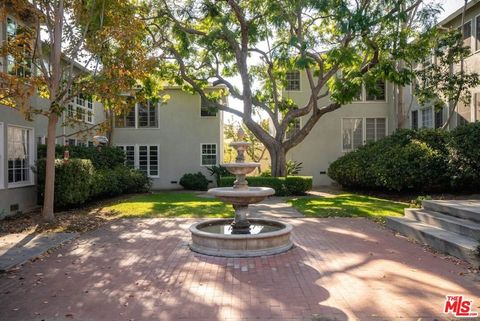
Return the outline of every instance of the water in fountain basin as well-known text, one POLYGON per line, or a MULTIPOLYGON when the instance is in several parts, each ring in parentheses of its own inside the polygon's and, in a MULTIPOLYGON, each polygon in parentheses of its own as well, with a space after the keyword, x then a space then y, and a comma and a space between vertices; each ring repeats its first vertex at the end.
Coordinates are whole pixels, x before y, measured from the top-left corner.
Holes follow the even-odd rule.
MULTIPOLYGON (((227 235, 236 234, 230 223, 222 222, 215 222, 211 223, 207 223, 198 227, 199 230, 205 232, 216 234, 227 235)), ((256 222, 251 224, 249 229, 249 233, 241 233, 246 234, 254 235, 273 232, 286 228, 283 224, 279 224, 274 222, 263 222, 259 221, 261 222, 256 222)))

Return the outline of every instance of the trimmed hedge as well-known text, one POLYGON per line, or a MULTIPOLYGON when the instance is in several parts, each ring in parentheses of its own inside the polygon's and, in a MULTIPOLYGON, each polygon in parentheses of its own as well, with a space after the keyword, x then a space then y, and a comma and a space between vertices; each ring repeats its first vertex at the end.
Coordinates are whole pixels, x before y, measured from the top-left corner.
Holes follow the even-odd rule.
POLYGON ((200 172, 196 173, 188 173, 183 175, 180 180, 179 183, 181 186, 188 190, 193 190, 204 191, 208 189, 208 181, 206 177, 200 172))
POLYGON ((450 132, 432 129, 412 130, 402 129, 379 141, 367 144, 341 157, 332 163, 328 171, 328 176, 343 186, 351 188, 370 189, 379 189, 391 191, 413 190, 418 191, 433 191, 437 192, 470 188, 471 189, 480 190, 480 123, 474 123, 457 128, 450 132))
MULTIPOLYGON (((90 160, 82 159, 71 159, 66 162, 63 160, 57 159, 55 162, 55 187, 54 191, 55 195, 55 208, 65 208, 81 204, 85 202, 89 199, 92 179, 94 168, 90 160)), ((45 158, 37 161, 36 171, 37 171, 39 201, 43 203, 45 180, 45 158)))
MULTIPOLYGON (((120 165, 124 165, 125 159, 124 151, 116 147, 110 147, 102 146, 102 148, 82 146, 66 146, 56 145, 55 152, 55 157, 59 159, 63 159, 65 149, 68 149, 70 158, 87 159, 91 160, 92 164, 96 169, 103 168, 113 168, 120 165)), ((38 159, 46 158, 46 145, 38 145, 37 152, 38 150, 38 159)))
MULTIPOLYGON (((246 178, 248 182, 249 186, 256 187, 269 187, 275 189, 275 196, 303 195, 312 188, 313 180, 311 176, 298 176, 276 177, 272 177, 252 176, 246 178)), ((220 187, 232 187, 236 177, 221 177, 220 180, 220 187)))
MULTIPOLYGON (((105 168, 95 169, 90 159, 78 159, 72 158, 67 161, 60 159, 55 160, 55 194, 54 205, 56 209, 65 209, 80 205, 92 199, 115 196, 125 193, 133 193, 146 192, 150 189, 151 185, 150 179, 143 173, 137 170, 129 168, 123 165, 111 169, 105 168)), ((45 179, 45 159, 37 160, 38 194, 38 198, 39 202, 43 202, 45 179)))

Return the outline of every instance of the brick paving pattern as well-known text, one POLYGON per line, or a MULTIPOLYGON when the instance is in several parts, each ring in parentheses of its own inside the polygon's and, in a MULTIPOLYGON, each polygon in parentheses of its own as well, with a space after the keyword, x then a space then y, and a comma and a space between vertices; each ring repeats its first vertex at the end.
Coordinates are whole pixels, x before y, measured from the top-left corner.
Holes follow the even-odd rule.
POLYGON ((187 228, 196 220, 182 219, 138 219, 117 221, 84 235, 41 260, 29 263, 17 271, 0 276, 0 321, 39 320, 52 321, 65 320, 98 321, 123 320, 210 320, 269 320, 290 321, 297 320, 320 321, 345 320, 446 320, 442 312, 445 294, 457 293, 472 298, 478 311, 480 291, 478 280, 463 267, 424 251, 422 247, 395 236, 389 231, 365 219, 324 219, 298 218, 284 220, 293 223, 295 248, 286 253, 274 256, 245 259, 231 259, 205 256, 190 252, 188 246, 189 236, 187 228))

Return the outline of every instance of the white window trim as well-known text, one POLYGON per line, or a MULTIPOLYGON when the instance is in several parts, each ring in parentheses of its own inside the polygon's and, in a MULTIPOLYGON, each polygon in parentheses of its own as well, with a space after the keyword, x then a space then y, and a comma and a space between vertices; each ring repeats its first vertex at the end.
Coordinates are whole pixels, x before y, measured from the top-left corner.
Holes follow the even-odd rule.
POLYGON ((378 119, 376 118, 381 118, 385 119, 385 136, 386 138, 389 134, 388 127, 388 117, 384 116, 371 116, 367 117, 343 117, 340 119, 341 125, 340 138, 341 136, 340 143, 341 151, 345 153, 347 153, 356 150, 356 148, 348 149, 344 149, 343 144, 343 120, 346 119, 362 119, 362 146, 366 144, 366 119, 369 118, 378 119))
POLYGON ((4 146, 5 147, 4 143, 6 135, 5 136, 4 123, 0 121, 0 189, 4 189, 5 187, 5 177, 4 173, 5 167, 5 152, 6 154, 4 146))
POLYGON ((134 146, 134 168, 138 170, 139 170, 139 147, 142 146, 147 146, 148 148, 148 153, 150 152, 150 148, 151 146, 155 146, 157 147, 158 157, 158 167, 157 172, 158 170, 158 175, 150 175, 150 160, 148 156, 147 161, 148 159, 147 168, 148 166, 147 172, 147 176, 151 178, 160 178, 160 146, 156 144, 135 144, 124 143, 120 144, 115 144, 115 146, 124 148, 127 146, 134 146))
POLYGON ((478 48, 476 47, 477 43, 477 38, 476 40, 477 34, 477 27, 478 27, 476 23, 478 17, 480 17, 480 13, 479 15, 474 16, 472 20, 472 24, 475 24, 475 26, 472 25, 472 36, 474 43, 474 48, 472 47, 473 50, 471 51, 474 53, 480 52, 480 47, 478 48), (474 29, 475 33, 473 35, 473 31, 474 29))
POLYGON ((202 105, 201 96, 199 95, 197 95, 197 99, 199 102, 199 109, 198 114, 201 119, 215 119, 219 117, 220 110, 217 109, 217 112, 215 116, 203 116, 201 115, 202 109, 202 105))
POLYGON ((200 143, 200 166, 204 167, 213 166, 217 166, 218 164, 219 158, 219 154, 218 147, 217 143, 200 143), (213 164, 203 165, 202 162, 203 159, 202 158, 203 154, 202 151, 202 145, 215 145, 215 149, 216 153, 215 155, 216 157, 215 164, 213 164))
MULTIPOLYGON (((156 102, 157 114, 157 127, 140 127, 138 126, 139 122, 138 115, 138 103, 135 103, 135 108, 134 106, 135 114, 135 126, 133 127, 117 127, 116 124, 116 119, 117 115, 114 115, 114 129, 117 130, 117 129, 122 130, 134 130, 138 129, 143 130, 156 130, 160 129, 161 125, 160 124, 160 106, 161 108, 160 102, 156 102)), ((206 117, 201 117, 204 118, 206 117)))
MULTIPOLYGON (((8 37, 7 32, 7 19, 10 19, 14 21, 17 26, 17 30, 19 26, 23 28, 27 28, 30 29, 23 21, 19 21, 17 18, 11 15, 7 15, 5 18, 5 23, 3 24, 3 28, 5 28, 4 32, 3 32, 5 36, 5 41, 6 41, 8 37)), ((4 72, 8 74, 8 56, 7 54, 4 58, 4 72)), ((30 65, 30 73, 31 75, 35 75, 36 71, 34 71, 34 67, 33 60, 30 65)))
POLYGON ((457 29, 460 28, 462 32, 462 38, 463 36, 463 27, 464 25, 469 23, 470 21, 470 34, 471 32, 470 41, 470 55, 474 52, 476 52, 475 48, 472 45, 472 38, 475 39, 473 32, 475 30, 474 25, 473 19, 471 19, 464 21, 464 24, 462 25, 457 26, 457 29))
MULTIPOLYGON (((29 165, 29 181, 9 183, 7 179, 7 188, 15 188, 22 187, 31 186, 35 184, 34 175, 32 168, 34 165, 36 160, 35 145, 35 132, 33 127, 21 126, 15 125, 11 125, 7 124, 7 128, 12 127, 20 128, 30 130, 30 135, 29 150, 30 156, 31 154, 29 165)), ((7 131, 7 147, 8 145, 8 129, 7 131)), ((8 157, 8 147, 7 149, 7 159, 8 157)), ((8 175, 5 176, 8 177, 8 175)), ((8 172, 8 167, 7 170, 8 172)))
MULTIPOLYGON (((286 86, 285 87, 285 92, 293 92, 298 93, 303 92, 302 87, 303 89, 302 82, 302 72, 298 70, 297 70, 299 73, 299 89, 297 90, 288 90, 286 86)), ((296 70, 294 70, 289 71, 292 72, 296 70)))
MULTIPOLYGON (((388 102, 388 98, 389 98, 387 87, 388 84, 385 80, 385 88, 384 86, 385 94, 385 99, 383 100, 367 100, 367 94, 366 87, 364 83, 362 83, 361 98, 360 100, 354 100, 353 99, 352 104, 384 104, 388 102)), ((353 117, 351 118, 355 118, 357 117, 353 117)))
MULTIPOLYGON (((303 125, 302 118, 300 117, 296 117, 298 118, 294 118, 294 120, 298 119, 299 123, 299 129, 300 131, 303 127, 303 125)), ((289 139, 291 138, 287 138, 287 131, 285 131, 285 139, 289 139)))
POLYGON ((432 106, 428 106, 430 107, 427 107, 419 109, 419 124, 418 129, 423 129, 425 128, 430 129, 434 129, 435 123, 435 116, 434 107, 432 106), (423 111, 429 109, 430 109, 432 114, 432 126, 430 127, 424 127, 423 111))

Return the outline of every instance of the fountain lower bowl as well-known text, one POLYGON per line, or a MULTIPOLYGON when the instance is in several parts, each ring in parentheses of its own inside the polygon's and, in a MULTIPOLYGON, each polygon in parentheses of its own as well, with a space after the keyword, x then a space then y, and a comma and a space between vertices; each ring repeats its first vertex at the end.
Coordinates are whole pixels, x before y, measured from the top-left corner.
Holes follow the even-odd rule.
POLYGON ((194 224, 189 228, 192 235, 192 242, 189 247, 194 251, 202 254, 225 257, 250 257, 263 256, 281 253, 287 251, 292 248, 293 244, 290 239, 292 228, 290 224, 264 219, 249 219, 251 226, 251 234, 232 234, 230 226, 232 219, 219 219, 215 220, 210 220, 194 224))

